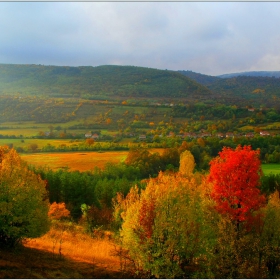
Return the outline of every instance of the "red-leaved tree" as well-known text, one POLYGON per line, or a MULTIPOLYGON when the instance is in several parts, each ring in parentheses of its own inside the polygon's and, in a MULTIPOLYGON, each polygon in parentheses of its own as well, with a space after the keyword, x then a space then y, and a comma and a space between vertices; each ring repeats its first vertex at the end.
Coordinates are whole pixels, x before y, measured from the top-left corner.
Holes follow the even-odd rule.
POLYGON ((249 221, 252 217, 252 213, 260 208, 265 203, 265 197, 260 192, 259 188, 261 172, 261 163, 259 157, 259 150, 253 151, 250 146, 241 147, 240 145, 234 150, 225 146, 218 156, 210 162, 210 168, 209 181, 213 183, 212 197, 216 202, 216 209, 222 214, 228 214, 231 219, 237 223, 237 227, 239 228, 240 222, 249 221))

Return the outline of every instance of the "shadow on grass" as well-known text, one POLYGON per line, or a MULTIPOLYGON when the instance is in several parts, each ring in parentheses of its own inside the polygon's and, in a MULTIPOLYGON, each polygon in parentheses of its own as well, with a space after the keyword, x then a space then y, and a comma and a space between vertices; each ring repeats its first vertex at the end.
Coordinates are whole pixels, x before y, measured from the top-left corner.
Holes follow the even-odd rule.
POLYGON ((105 268, 95 266, 95 265, 87 263, 75 261, 65 257, 53 254, 49 252, 32 248, 27 248, 22 246, 12 249, 4 249, 0 248, 0 279, 32 279, 36 279, 40 278, 47 279, 111 279, 130 278, 132 277, 121 272, 111 271, 105 268))

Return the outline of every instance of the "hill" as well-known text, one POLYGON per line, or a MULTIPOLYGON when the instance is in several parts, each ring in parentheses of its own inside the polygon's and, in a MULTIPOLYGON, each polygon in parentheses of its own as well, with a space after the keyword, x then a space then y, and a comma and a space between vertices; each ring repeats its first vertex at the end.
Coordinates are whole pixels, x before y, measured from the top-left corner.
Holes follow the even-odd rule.
POLYGON ((0 94, 23 94, 40 95, 54 97, 81 97, 89 99, 108 99, 133 97, 142 98, 154 98, 158 97, 162 98, 166 97, 171 98, 184 98, 192 96, 210 95, 211 91, 197 82, 174 71, 162 70, 142 67, 128 66, 115 66, 111 65, 92 67, 87 66, 79 67, 53 66, 0 64, 0 94))
POLYGON ((192 79, 201 84, 206 86, 215 82, 218 80, 220 80, 220 78, 218 77, 202 74, 187 70, 188 71, 183 70, 179 70, 178 72, 183 75, 192 79))
POLYGON ((226 74, 220 75, 216 77, 223 78, 230 78, 239 76, 243 76, 260 77, 272 77, 279 78, 280 76, 280 71, 250 71, 246 72, 242 72, 226 74))
POLYGON ((279 92, 280 84, 280 78, 268 77, 261 77, 241 76, 230 78, 224 79, 220 79, 207 86, 213 93, 214 95, 219 93, 224 96, 246 100, 250 100, 254 103, 251 105, 259 105, 264 104, 270 107, 278 106, 280 98, 280 90, 279 92))
POLYGON ((219 76, 211 76, 193 72, 191 71, 178 71, 179 73, 193 79, 197 82, 207 87, 212 92, 212 96, 227 104, 245 104, 251 103, 251 105, 257 106, 264 104, 271 107, 278 106, 280 98, 280 90, 279 92, 280 84, 280 71, 270 72, 265 71, 255 72, 248 72, 232 74, 227 74, 219 76))

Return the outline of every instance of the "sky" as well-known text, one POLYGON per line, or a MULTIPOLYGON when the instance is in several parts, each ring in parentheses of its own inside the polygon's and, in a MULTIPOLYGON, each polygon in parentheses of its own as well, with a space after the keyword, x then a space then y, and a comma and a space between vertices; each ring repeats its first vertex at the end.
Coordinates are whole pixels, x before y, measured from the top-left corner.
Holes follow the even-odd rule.
POLYGON ((214 76, 223 74, 250 71, 280 71, 280 2, 0 2, 0 63, 17 64, 34 64, 68 66, 131 65, 160 69, 177 70, 190 70, 195 72, 214 76))

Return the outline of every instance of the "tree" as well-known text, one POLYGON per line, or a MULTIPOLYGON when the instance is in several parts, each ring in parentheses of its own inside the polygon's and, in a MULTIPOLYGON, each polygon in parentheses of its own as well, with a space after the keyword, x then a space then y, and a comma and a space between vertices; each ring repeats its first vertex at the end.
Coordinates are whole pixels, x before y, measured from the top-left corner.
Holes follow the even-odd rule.
POLYGON ((214 158, 210 163, 210 168, 209 181, 213 183, 212 197, 216 202, 216 209, 222 214, 228 214, 231 220, 236 222, 238 229, 241 222, 246 221, 252 216, 253 212, 259 209, 265 203, 265 197, 260 192, 258 186, 260 185, 261 165, 259 157, 259 150, 256 151, 252 150, 250 146, 244 146, 243 149, 240 145, 234 150, 227 147, 223 148, 222 152, 220 152, 218 157, 214 158))
POLYGON ((128 250, 129 257, 133 260, 137 270, 144 272, 148 277, 165 278, 193 278, 195 272, 197 268, 197 261, 202 254, 206 254, 207 243, 209 238, 209 227, 204 217, 204 212, 209 208, 207 202, 202 202, 204 194, 203 185, 197 182, 196 178, 188 173, 190 179, 180 173, 167 175, 160 172, 157 178, 149 180, 146 189, 140 192, 136 188, 132 189, 124 201, 121 196, 117 198, 119 204, 115 204, 115 217, 119 222, 120 216, 123 220, 121 231, 122 244, 125 250, 128 250))
POLYGON ((88 138, 86 139, 86 143, 88 146, 92 146, 94 143, 95 142, 93 138, 88 138))
POLYGON ((182 153, 181 152, 180 159, 180 165, 179 170, 180 174, 187 176, 191 176, 193 174, 194 166, 195 168, 195 163, 194 158, 190 151, 187 150, 182 153))
POLYGON ((29 150, 33 151, 31 152, 36 152, 38 149, 38 145, 36 143, 32 143, 30 144, 29 145, 29 150))
POLYGON ((38 176, 28 169, 27 165, 19 156, 14 149, 8 149, 8 147, 0 147, 0 246, 13 246, 24 238, 31 238, 38 237, 47 232, 49 228, 48 217, 48 209, 49 203, 45 186, 46 183, 38 176))
POLYGON ((65 203, 57 203, 55 202, 51 204, 49 210, 48 215, 51 219, 55 220, 59 220, 61 219, 70 217, 70 211, 66 208, 65 203))

